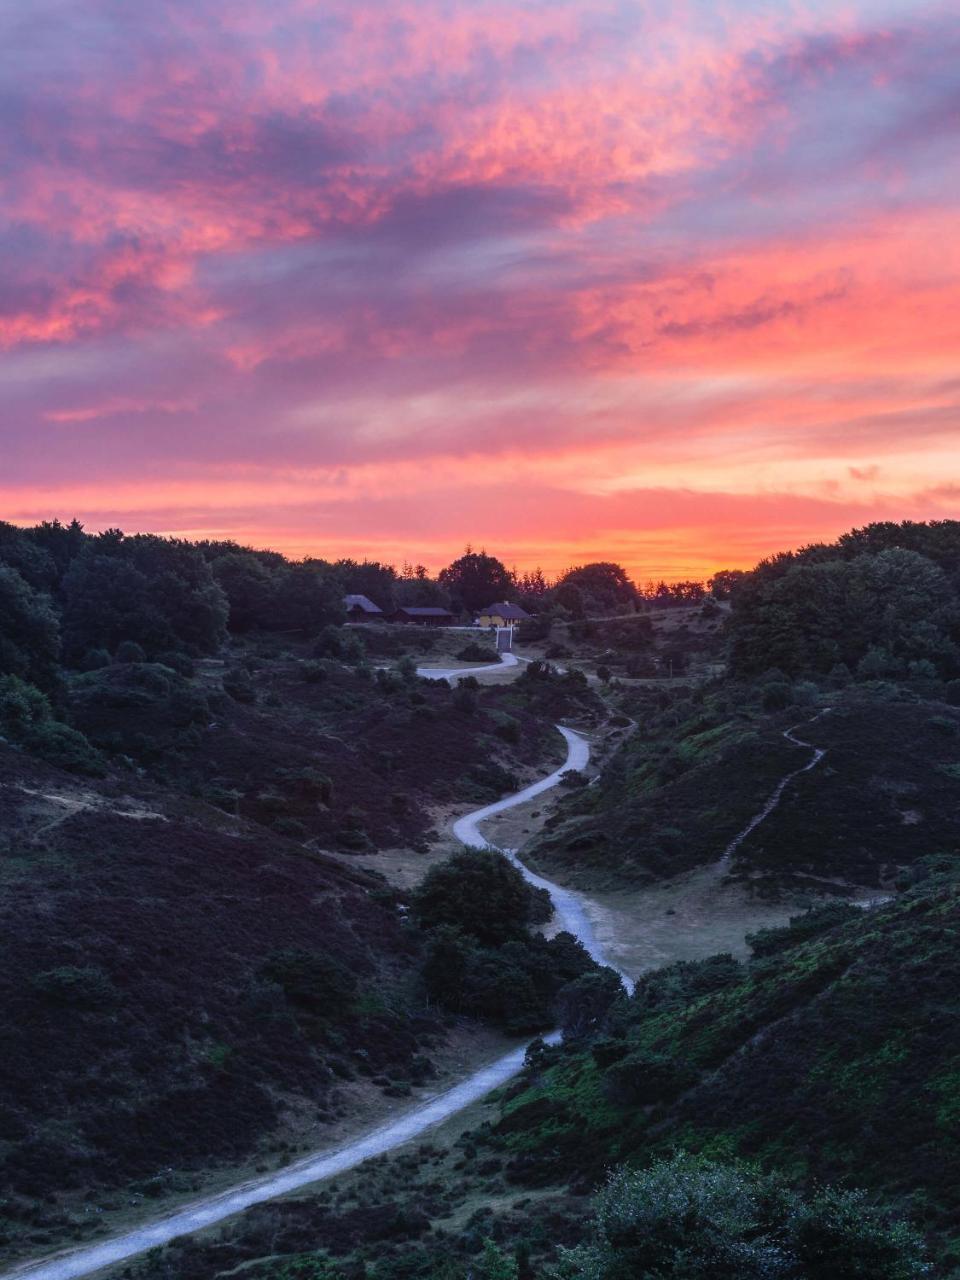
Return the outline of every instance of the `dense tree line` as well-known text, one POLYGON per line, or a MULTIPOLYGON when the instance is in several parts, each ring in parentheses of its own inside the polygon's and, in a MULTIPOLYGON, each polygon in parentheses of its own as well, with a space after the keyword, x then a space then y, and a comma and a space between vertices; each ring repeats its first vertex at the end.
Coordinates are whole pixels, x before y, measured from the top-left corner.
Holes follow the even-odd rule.
POLYGON ((960 521, 879 523, 844 535, 834 544, 818 544, 763 560, 752 573, 741 576, 732 589, 731 657, 734 674, 748 676, 775 668, 789 676, 838 674, 866 679, 955 679, 960 673, 960 521))

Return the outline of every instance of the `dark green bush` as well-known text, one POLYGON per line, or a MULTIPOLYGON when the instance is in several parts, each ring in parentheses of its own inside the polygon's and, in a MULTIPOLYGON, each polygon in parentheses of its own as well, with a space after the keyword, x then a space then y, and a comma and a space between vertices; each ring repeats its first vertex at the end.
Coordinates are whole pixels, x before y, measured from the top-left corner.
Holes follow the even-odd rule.
POLYGON ((111 664, 112 659, 109 651, 104 648, 93 648, 86 653, 78 665, 78 669, 83 672, 90 672, 106 668, 111 664))
POLYGON ((357 979, 346 965, 327 954, 299 949, 291 949, 278 952, 269 957, 262 970, 263 977, 279 985, 290 1003, 297 1007, 319 1015, 330 1015, 343 1010, 350 1004, 357 990, 357 979))
POLYGON ((609 1100, 619 1106, 649 1105, 672 1100, 696 1082, 699 1074, 690 1065, 663 1054, 636 1051, 615 1062, 606 1071, 604 1077, 604 1091, 609 1100))
POLYGON ((459 661, 471 662, 492 663, 499 663, 499 655, 495 650, 472 640, 461 650, 455 655, 459 661))
POLYGON ((146 653, 141 645, 131 640, 124 640, 118 645, 113 659, 119 663, 144 663, 146 659, 146 653))

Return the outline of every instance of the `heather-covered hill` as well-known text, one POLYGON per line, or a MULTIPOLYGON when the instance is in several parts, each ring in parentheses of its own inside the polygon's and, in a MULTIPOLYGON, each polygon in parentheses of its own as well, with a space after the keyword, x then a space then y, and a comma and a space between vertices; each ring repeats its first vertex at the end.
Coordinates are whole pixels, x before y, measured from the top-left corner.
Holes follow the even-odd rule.
POLYGON ((489 1119, 457 1139, 451 1149, 432 1143, 364 1166, 345 1179, 251 1211, 215 1237, 180 1240, 134 1268, 141 1280, 198 1280, 238 1269, 260 1280, 369 1276, 377 1280, 568 1276, 781 1277, 785 1280, 917 1280, 924 1275, 953 1276, 960 1257, 960 1147, 956 1122, 960 1053, 960 878, 955 860, 917 868, 918 883, 897 901, 865 911, 842 903, 818 910, 753 938, 754 958, 745 964, 722 955, 649 973, 629 1000, 593 983, 580 984, 580 1002, 567 1002, 566 1040, 555 1049, 533 1044, 523 1074, 490 1103, 489 1119), (599 1218, 590 1199, 617 1164, 627 1169, 600 1198, 599 1218), (911 1229, 890 1222, 910 1218, 927 1237, 932 1269, 911 1229), (598 1241, 605 1243, 608 1271, 596 1266, 598 1241), (558 1252, 568 1246, 587 1247, 576 1259, 558 1252))
POLYGON ((269 1139, 285 1141, 305 1122, 309 1133, 341 1111, 336 1085, 360 1072, 413 1078, 430 1068, 422 1055, 443 1036, 438 1020, 421 1016, 414 982, 420 942, 404 930, 391 897, 376 878, 260 829, 215 830, 154 793, 123 792, 111 782, 78 786, 75 779, 5 749, 0 754, 0 802, 2 902, 0 996, 5 1032, 0 1065, 0 1170, 6 1215, 14 1218, 48 1194, 124 1187, 150 1195, 182 1184, 179 1174, 249 1157, 269 1139))
POLYGON ((960 708, 906 686, 874 683, 830 689, 776 677, 768 682, 720 683, 708 689, 634 698, 630 705, 638 726, 614 756, 598 784, 569 798, 531 854, 536 864, 584 886, 641 884, 718 862, 728 845, 762 809, 783 778, 797 770, 772 813, 740 843, 724 873, 743 878, 755 892, 775 892, 784 888, 836 893, 845 884, 875 886, 893 883, 901 870, 932 850, 960 848, 960 708), (815 768, 802 771, 813 758, 813 746, 826 752, 815 768), (811 748, 784 737, 785 729, 811 748))
MULTIPOLYGON (((67 699, 72 722, 105 757, 137 767, 164 784, 284 834, 325 847, 356 853, 390 844, 421 842, 433 824, 430 805, 489 800, 510 789, 517 775, 558 750, 559 738, 549 721, 531 711, 535 702, 504 689, 453 691, 444 682, 421 680, 407 667, 400 672, 308 656, 312 645, 288 646, 276 655, 248 643, 241 652, 228 651, 226 661, 201 663, 190 679, 158 664, 116 664, 69 680, 67 699)), ((582 693, 559 704, 559 710, 591 712, 591 698, 582 693)))
POLYGON ((790 928, 765 931, 754 938, 754 958, 745 965, 725 957, 658 970, 640 980, 634 998, 617 1002, 589 1035, 535 1056, 524 1080, 510 1090, 496 1121, 475 1135, 481 1159, 502 1158, 508 1185, 594 1184, 616 1162, 641 1163, 680 1147, 726 1160, 747 1156, 807 1187, 820 1180, 865 1187, 876 1198, 909 1214, 934 1236, 941 1256, 960 1262, 960 1144, 956 1115, 960 1092, 960 1035, 957 1002, 960 985, 960 884, 954 860, 897 900, 864 912, 840 905, 797 918, 790 928))

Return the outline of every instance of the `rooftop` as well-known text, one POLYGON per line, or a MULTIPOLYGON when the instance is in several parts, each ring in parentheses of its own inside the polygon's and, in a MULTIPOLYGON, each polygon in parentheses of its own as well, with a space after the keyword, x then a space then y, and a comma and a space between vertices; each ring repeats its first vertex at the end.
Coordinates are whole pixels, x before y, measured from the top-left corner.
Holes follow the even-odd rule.
POLYGON ((357 608, 366 613, 375 614, 381 614, 383 611, 374 602, 364 595, 360 594, 349 594, 343 597, 343 602, 346 609, 349 610, 357 608))
POLYGON ((531 616, 520 606, 507 602, 498 602, 479 610, 479 615, 501 616, 506 619, 515 620, 522 620, 527 619, 531 616))

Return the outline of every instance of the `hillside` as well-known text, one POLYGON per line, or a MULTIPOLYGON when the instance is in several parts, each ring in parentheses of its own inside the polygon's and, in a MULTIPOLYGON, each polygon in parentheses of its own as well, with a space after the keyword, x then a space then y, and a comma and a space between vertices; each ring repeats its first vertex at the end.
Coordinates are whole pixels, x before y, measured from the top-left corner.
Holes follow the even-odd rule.
MULTIPOLYGON (((743 1157, 811 1192, 818 1183, 866 1187, 867 1198, 851 1202, 861 1224, 869 1223, 877 1203, 911 1214, 930 1236, 941 1276, 960 1262, 960 1153, 955 1116, 960 1056, 960 880, 954 863, 948 872, 927 867, 927 878, 894 903, 864 911, 841 905, 797 918, 792 926, 756 936, 754 958, 744 965, 725 956, 657 971, 640 981, 635 996, 596 1010, 592 1026, 555 1049, 533 1046, 525 1073, 493 1102, 488 1119, 448 1147, 435 1143, 367 1166, 339 1184, 251 1211, 216 1241, 181 1241, 135 1270, 142 1280, 196 1280, 241 1266, 258 1280, 355 1274, 360 1266, 378 1279, 478 1274, 493 1280, 482 1242, 494 1239, 534 1275, 543 1275, 561 1247, 589 1237, 592 1193, 618 1161, 639 1168, 679 1148, 702 1154, 726 1169, 743 1157)), ((788 1274, 875 1280, 927 1274, 889 1259, 871 1269, 863 1252, 857 1265, 788 1274)))
MULTIPOLYGON (((956 1104, 960 902, 960 716, 951 531, 936 529, 929 569, 887 544, 903 530, 777 559, 731 581, 732 612, 708 602, 604 619, 550 617, 550 634, 508 678, 450 686, 417 678, 416 657, 457 665, 460 640, 380 627, 345 629, 332 623, 338 578, 330 567, 272 564, 270 592, 299 626, 225 628, 224 592, 198 549, 151 540, 85 543, 61 577, 43 565, 51 592, 4 582, 21 612, 0 658, 0 820, 4 901, 0 986, 9 1049, 0 1068, 0 1242, 10 1258, 35 1254, 252 1172, 274 1168, 464 1070, 471 1044, 564 1026, 563 1045, 532 1044, 523 1074, 486 1107, 453 1121, 433 1140, 132 1263, 143 1280, 200 1280, 241 1270, 253 1280, 532 1280, 558 1261, 557 1245, 583 1246, 560 1265, 565 1280, 596 1277, 606 1204, 591 1227, 591 1198, 613 1165, 631 1194, 706 1197, 717 1186, 751 1210, 709 1221, 702 1256, 724 1235, 723 1257, 756 1258, 746 1275, 807 1280, 911 1280, 926 1274, 919 1242, 888 1215, 908 1214, 928 1236, 943 1276, 960 1263, 956 1104), (629 916, 692 933, 673 957, 741 947, 745 919, 794 921, 750 937, 751 960, 721 954, 643 973, 630 1000, 569 935, 539 936, 549 905, 499 853, 453 852, 442 834, 455 810, 488 804, 557 760, 556 722, 572 719, 592 737, 592 766, 565 776, 560 802, 516 811, 494 837, 549 875, 597 895, 586 907, 609 945, 629 916), (103 592, 114 558, 140 594, 132 622, 115 596, 108 651, 101 605, 86 611, 82 569, 103 592), (873 610, 857 630, 851 607, 823 612, 835 592, 853 594, 873 610), (786 624, 795 642, 775 669, 762 662, 786 624), (663 892, 672 884, 697 887, 692 913, 663 892), (723 888, 726 935, 711 934, 709 912, 723 888), (843 899, 882 899, 865 912, 843 899)), ((227 552, 231 618, 259 577, 249 553, 227 552)), ((604 1274, 682 1277, 690 1220, 685 1219, 669 1270, 610 1261, 604 1274)))
POLYGON ((483 1143, 507 1157, 507 1180, 529 1186, 559 1180, 597 1180, 612 1161, 640 1159, 675 1147, 752 1158, 786 1170, 797 1180, 853 1181, 910 1210, 937 1233, 951 1257, 960 1261, 960 1241, 954 1242, 960 1206, 960 1155, 955 1118, 960 1050, 956 1004, 960 981, 960 881, 955 870, 931 877, 895 902, 860 913, 847 907, 799 918, 792 929, 766 931, 755 939, 755 959, 743 966, 725 957, 656 972, 640 982, 635 996, 610 1010, 603 1030, 588 1043, 548 1054, 505 1104, 483 1143))
MULTIPOLYGON (((481 1022, 503 1023, 502 1005, 476 994, 468 1011, 440 1008, 429 992, 430 933, 406 922, 398 896, 380 876, 363 870, 364 854, 400 845, 415 859, 436 841, 437 812, 489 802, 547 764, 557 752, 553 715, 591 712, 592 694, 554 679, 459 692, 401 670, 377 672, 307 655, 311 647, 246 643, 242 651, 183 675, 158 663, 122 663, 64 678, 64 703, 96 767, 70 774, 11 745, 0 745, 0 875, 4 887, 0 940, 0 1004, 7 1029, 0 1071, 0 1237, 16 1252, 90 1234, 101 1222, 84 1207, 94 1195, 99 1212, 193 1191, 220 1171, 274 1163, 322 1142, 358 1115, 433 1079, 462 1057, 481 1022)), ((550 1025, 553 1014, 533 1001, 524 1029, 550 1025)), ((546 976, 557 962, 552 951, 536 961, 546 976)))
POLYGON ((807 684, 722 684, 710 688, 622 701, 639 723, 612 759, 598 785, 569 798, 530 855, 537 865, 580 886, 640 885, 715 863, 771 796, 782 778, 810 763, 814 751, 784 737, 785 729, 825 753, 817 767, 793 776, 774 811, 741 842, 724 873, 741 878, 753 893, 770 894, 786 889, 831 893, 847 884, 877 887, 893 883, 900 870, 928 852, 960 848, 960 709, 907 688, 869 684, 821 690, 807 684), (765 709, 770 700, 793 703, 782 709, 765 709))

